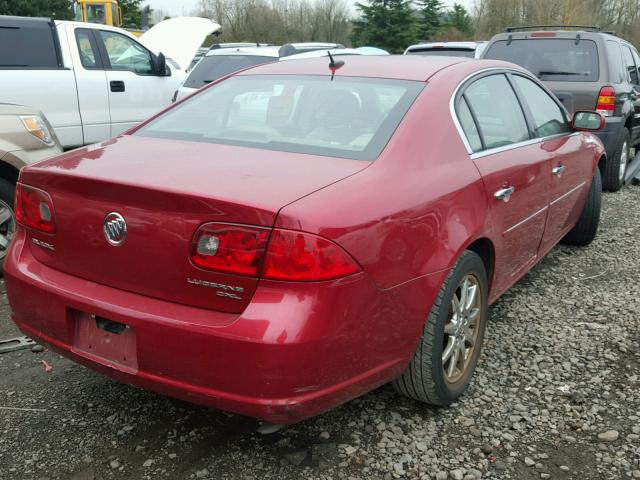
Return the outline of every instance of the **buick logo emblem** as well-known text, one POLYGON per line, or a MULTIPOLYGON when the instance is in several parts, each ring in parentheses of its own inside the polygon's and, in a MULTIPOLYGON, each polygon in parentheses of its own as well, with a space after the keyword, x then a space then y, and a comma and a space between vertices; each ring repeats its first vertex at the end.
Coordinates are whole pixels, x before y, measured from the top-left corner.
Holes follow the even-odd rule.
POLYGON ((116 212, 112 212, 107 214, 104 220, 104 224, 103 228, 105 237, 108 243, 114 246, 122 245, 125 242, 127 234, 127 226, 124 217, 116 212))

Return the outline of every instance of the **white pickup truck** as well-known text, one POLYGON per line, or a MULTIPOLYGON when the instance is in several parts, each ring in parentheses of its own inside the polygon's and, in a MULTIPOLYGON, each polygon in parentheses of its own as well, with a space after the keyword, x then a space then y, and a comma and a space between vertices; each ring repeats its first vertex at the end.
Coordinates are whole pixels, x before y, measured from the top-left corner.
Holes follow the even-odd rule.
POLYGON ((42 111, 49 120, 64 149, 101 141, 119 134, 170 104, 172 97, 185 75, 185 69, 207 36, 221 28, 209 19, 190 17, 176 18, 159 23, 138 39, 122 29, 101 25, 35 18, 0 16, 0 102, 27 105, 42 111))

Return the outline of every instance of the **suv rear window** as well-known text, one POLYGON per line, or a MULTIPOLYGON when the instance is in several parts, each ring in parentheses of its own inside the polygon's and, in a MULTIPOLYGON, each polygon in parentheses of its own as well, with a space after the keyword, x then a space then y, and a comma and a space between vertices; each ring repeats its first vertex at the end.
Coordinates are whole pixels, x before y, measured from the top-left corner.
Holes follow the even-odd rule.
POLYGON ((332 81, 323 76, 246 75, 232 77, 189 98, 138 130, 134 135, 159 138, 243 146, 269 150, 372 161, 378 157, 416 97, 425 85, 421 82, 353 77, 335 77, 332 81))
POLYGON ((279 58, 265 56, 247 55, 210 55, 202 58, 194 68, 185 81, 184 86, 191 88, 199 88, 218 79, 235 72, 246 68, 264 63, 276 61, 279 58))
POLYGON ((444 56, 461 57, 474 58, 475 54, 475 50, 455 48, 426 48, 422 49, 414 49, 407 51, 406 55, 414 55, 437 56, 444 56))
POLYGON ((496 41, 488 49, 483 58, 503 60, 515 63, 527 69, 544 81, 593 82, 599 80, 599 66, 597 46, 593 40, 580 40, 577 45, 575 39, 566 39, 554 38, 552 39, 540 39, 512 40, 510 44, 505 40, 496 41))
POLYGON ((0 20, 0 68, 32 68, 55 69, 59 68, 58 51, 54 36, 54 32, 48 22, 42 21, 14 21, 10 18, 7 22, 0 20))

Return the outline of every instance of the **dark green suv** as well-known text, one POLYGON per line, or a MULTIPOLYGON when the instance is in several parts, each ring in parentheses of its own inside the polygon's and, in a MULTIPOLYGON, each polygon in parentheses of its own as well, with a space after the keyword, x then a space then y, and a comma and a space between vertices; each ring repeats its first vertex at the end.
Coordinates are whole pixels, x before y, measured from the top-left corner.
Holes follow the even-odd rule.
POLYGON ((580 110, 596 110, 606 117, 606 127, 596 134, 605 146, 607 157, 600 166, 604 189, 611 191, 617 191, 634 176, 640 165, 640 156, 632 163, 631 150, 640 144, 640 57, 635 47, 612 33, 602 32, 596 27, 570 26, 535 26, 510 28, 492 38, 480 58, 504 60, 518 64, 531 71, 553 91, 570 113, 580 110))

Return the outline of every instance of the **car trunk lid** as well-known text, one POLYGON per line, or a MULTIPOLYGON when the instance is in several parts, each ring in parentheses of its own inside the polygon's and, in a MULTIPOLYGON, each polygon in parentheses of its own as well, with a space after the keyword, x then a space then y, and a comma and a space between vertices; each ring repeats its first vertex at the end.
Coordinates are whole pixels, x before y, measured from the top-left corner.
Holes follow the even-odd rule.
POLYGON ((208 222, 234 223, 271 227, 280 208, 304 196, 365 168, 369 162, 277 152, 250 148, 125 136, 100 145, 76 150, 23 171, 20 182, 45 190, 53 199, 57 232, 53 235, 29 231, 32 252, 39 261, 53 268, 87 280, 124 290, 183 304, 229 312, 241 312, 250 300, 259 280, 254 278, 205 270, 192 265, 189 256, 189 244, 198 226, 208 222), (114 211, 123 216, 127 225, 127 239, 121 246, 108 244, 103 230, 106 216, 114 211), (220 295, 222 291, 237 291, 243 290, 238 299, 220 295), (53 249, 45 248, 42 244, 49 244, 53 249))

